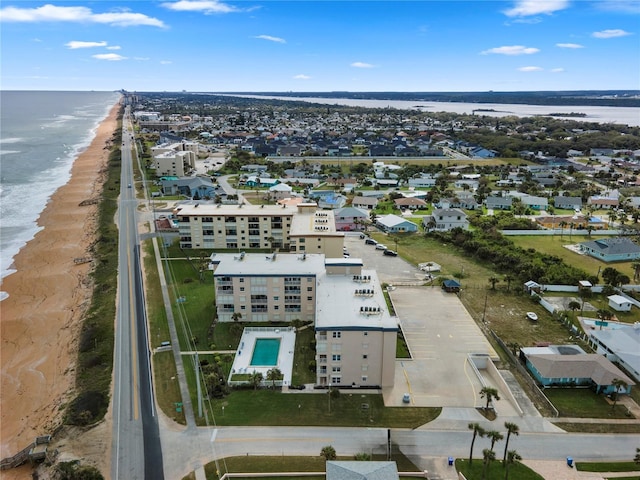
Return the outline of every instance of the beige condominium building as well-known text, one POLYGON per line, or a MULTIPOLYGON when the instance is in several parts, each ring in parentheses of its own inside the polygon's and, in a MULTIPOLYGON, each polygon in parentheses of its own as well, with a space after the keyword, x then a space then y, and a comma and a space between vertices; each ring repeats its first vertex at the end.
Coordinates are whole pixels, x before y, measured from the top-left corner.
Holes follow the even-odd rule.
POLYGON ((316 342, 316 384, 326 386, 384 387, 394 385, 397 321, 390 315, 375 271, 362 269, 362 259, 330 258, 322 254, 295 253, 273 254, 220 253, 211 255, 211 267, 214 271, 217 317, 220 322, 239 320, 244 322, 291 321, 298 319, 314 323, 316 342))
POLYGON ((226 249, 242 251, 248 249, 270 249, 276 251, 286 251, 308 253, 322 253, 330 257, 341 257, 344 243, 344 234, 335 230, 335 224, 332 211, 318 210, 316 203, 301 203, 296 206, 264 205, 227 205, 206 203, 186 204, 176 205, 174 213, 178 221, 181 248, 226 249))
POLYGON ((191 142, 178 143, 153 147, 152 152, 153 162, 157 177, 168 176, 175 176, 182 177, 188 174, 191 170, 195 168, 195 162, 197 158, 198 148, 198 144, 191 142))

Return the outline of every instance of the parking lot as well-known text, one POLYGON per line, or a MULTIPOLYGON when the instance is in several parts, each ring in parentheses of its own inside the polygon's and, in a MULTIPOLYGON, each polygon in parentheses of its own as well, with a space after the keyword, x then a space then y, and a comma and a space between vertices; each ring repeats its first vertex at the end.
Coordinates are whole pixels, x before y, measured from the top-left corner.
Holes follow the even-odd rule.
MULTIPOLYGON (((415 406, 474 407, 482 404, 479 393, 483 386, 468 361, 469 353, 484 354, 497 359, 497 354, 455 294, 445 292, 439 287, 418 286, 424 279, 424 272, 409 264, 400 257, 389 257, 357 236, 347 236, 344 243, 352 257, 362 258, 366 268, 375 268, 381 281, 395 286, 389 293, 412 356, 412 359, 396 360, 395 386, 382 392, 386 405, 401 405, 404 393, 411 393, 411 404, 415 406)), ((395 245, 387 243, 388 248, 395 249, 395 245)))

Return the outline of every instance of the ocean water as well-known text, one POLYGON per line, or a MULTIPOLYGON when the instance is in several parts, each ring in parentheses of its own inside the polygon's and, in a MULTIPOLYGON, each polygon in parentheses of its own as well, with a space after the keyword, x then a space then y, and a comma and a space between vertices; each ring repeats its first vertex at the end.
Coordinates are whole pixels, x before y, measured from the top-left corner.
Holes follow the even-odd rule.
MULTIPOLYGON (((18 251, 42 228, 37 225, 38 218, 53 193, 61 186, 68 182, 73 161, 90 143, 94 137, 97 127, 120 98, 119 92, 55 92, 33 91, 0 91, 0 243, 1 279, 14 272, 13 260, 18 251)), ((6 293, 0 291, 0 300, 6 297, 6 293)))
POLYGON ((471 114, 474 110, 481 109, 486 110, 475 112, 479 115, 499 118, 507 116, 525 117, 536 116, 548 116, 552 113, 570 114, 574 112, 583 114, 587 116, 571 117, 560 117, 578 121, 591 122, 603 124, 609 123, 633 126, 640 126, 640 107, 575 106, 555 106, 511 104, 444 102, 399 101, 389 100, 355 99, 311 97, 287 97, 260 95, 241 95, 225 94, 229 96, 269 99, 302 101, 323 104, 353 106, 375 108, 393 108, 407 110, 418 110, 431 113, 444 112, 463 114, 471 114))

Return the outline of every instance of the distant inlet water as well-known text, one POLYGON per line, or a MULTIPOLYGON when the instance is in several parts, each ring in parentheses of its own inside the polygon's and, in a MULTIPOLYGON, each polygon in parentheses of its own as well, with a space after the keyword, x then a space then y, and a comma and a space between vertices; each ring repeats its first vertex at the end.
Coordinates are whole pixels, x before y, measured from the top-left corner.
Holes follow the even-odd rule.
POLYGON ((231 96, 249 98, 299 101, 323 104, 373 108, 393 108, 405 110, 418 110, 424 112, 445 112, 461 114, 471 114, 475 111, 479 115, 499 118, 507 116, 527 117, 536 116, 552 116, 551 113, 561 113, 561 117, 578 121, 591 122, 603 124, 612 123, 633 126, 640 126, 640 107, 571 106, 510 104, 490 103, 433 102, 390 100, 376 100, 337 98, 276 96, 258 95, 233 95, 228 94, 224 96, 231 96), (574 117, 565 116, 571 113, 578 113, 586 115, 574 117))

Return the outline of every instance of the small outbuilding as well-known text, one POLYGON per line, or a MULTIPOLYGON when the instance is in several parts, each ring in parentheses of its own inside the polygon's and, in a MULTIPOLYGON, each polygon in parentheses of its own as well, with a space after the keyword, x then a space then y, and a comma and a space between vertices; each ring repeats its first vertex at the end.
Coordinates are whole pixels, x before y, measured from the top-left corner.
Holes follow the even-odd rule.
POLYGON ((623 296, 615 294, 617 295, 612 295, 607 297, 609 302, 608 303, 609 306, 616 311, 622 311, 626 312, 631 310, 632 305, 631 301, 623 296))
POLYGON ((459 292, 461 287, 460 283, 455 280, 447 280, 443 281, 442 285, 442 289, 446 292, 451 293, 455 293, 459 292))

